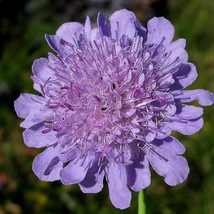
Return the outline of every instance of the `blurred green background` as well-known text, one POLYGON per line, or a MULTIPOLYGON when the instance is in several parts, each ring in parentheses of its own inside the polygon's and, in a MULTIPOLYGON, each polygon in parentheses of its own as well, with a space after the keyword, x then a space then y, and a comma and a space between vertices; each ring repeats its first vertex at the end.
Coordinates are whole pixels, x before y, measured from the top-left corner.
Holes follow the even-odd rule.
MULTIPOLYGON (((31 74, 31 66, 34 59, 41 57, 46 57, 51 50, 44 40, 44 33, 53 34, 63 22, 70 21, 83 22, 87 14, 95 21, 97 13, 101 10, 107 17, 115 10, 125 7, 134 11, 143 24, 146 25, 147 20, 154 16, 163 16, 169 19, 174 24, 176 31, 175 38, 187 38, 187 50, 189 54, 189 60, 197 66, 199 77, 190 88, 205 88, 214 92, 214 0, 100 0, 10 0, 0 0, 0 214, 19 214, 23 213, 60 214, 69 213, 88 214, 94 213, 101 214, 137 213, 137 193, 133 192, 132 204, 130 208, 124 211, 118 210, 110 203, 106 185, 102 192, 98 194, 83 194, 77 185, 69 186, 64 186, 59 182, 50 183, 39 181, 32 171, 31 165, 34 158, 41 150, 28 148, 23 144, 22 133, 23 129, 19 128, 20 119, 14 113, 13 102, 21 92, 35 93, 32 88, 31 74)), ((147 211, 148 214, 214 214, 214 208, 214 120, 213 107, 206 107, 204 114, 205 124, 202 130, 193 136, 183 136, 175 133, 176 137, 183 143, 187 149, 185 156, 188 160, 191 171, 187 181, 176 187, 168 187, 160 177, 152 171, 152 184, 145 190, 147 211)))

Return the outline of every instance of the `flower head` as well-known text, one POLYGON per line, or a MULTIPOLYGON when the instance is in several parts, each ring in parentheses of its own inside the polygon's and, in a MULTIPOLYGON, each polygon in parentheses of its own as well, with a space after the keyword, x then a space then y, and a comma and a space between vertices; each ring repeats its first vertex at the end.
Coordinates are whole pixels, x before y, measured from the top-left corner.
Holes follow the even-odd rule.
POLYGON ((140 24, 133 13, 124 9, 113 13, 108 23, 102 14, 98 14, 98 27, 92 28, 88 16, 84 26, 77 22, 65 23, 57 30, 56 35, 46 35, 46 39, 51 48, 55 51, 57 55, 49 54, 48 59, 42 58, 35 60, 32 67, 34 87, 41 95, 23 94, 15 101, 15 108, 18 116, 25 119, 20 125, 26 129, 23 134, 26 146, 39 148, 46 147, 44 151, 36 157, 33 163, 33 171, 41 180, 48 181, 60 180, 64 184, 78 184, 84 193, 95 193, 101 191, 105 177, 109 188, 110 199, 115 207, 123 209, 130 206, 131 196, 130 190, 139 191, 150 185, 150 176, 149 163, 159 175, 164 177, 167 184, 173 186, 183 182, 188 176, 189 169, 186 159, 181 156, 185 150, 184 146, 170 134, 174 130, 186 135, 193 134, 203 127, 203 108, 185 104, 196 99, 202 105, 212 105, 214 101, 214 94, 204 90, 183 90, 196 79, 197 73, 194 65, 188 62, 188 56, 185 50, 185 39, 179 39, 173 43, 174 29, 171 23, 164 18, 153 18, 148 22, 147 29, 140 24))

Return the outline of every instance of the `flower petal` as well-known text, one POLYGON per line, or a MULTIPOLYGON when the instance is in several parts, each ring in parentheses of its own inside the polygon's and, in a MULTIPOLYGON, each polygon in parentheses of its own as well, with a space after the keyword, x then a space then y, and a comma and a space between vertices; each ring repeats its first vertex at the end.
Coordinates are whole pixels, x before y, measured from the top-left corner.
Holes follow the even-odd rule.
POLYGON ((120 40, 121 37, 124 36, 124 35, 129 37, 129 39, 132 39, 136 33, 135 25, 134 23, 136 19, 136 16, 132 12, 125 9, 123 9, 118 11, 117 11, 111 15, 109 19, 110 21, 111 35, 113 39, 120 40))
POLYGON ((62 183, 66 185, 79 183, 80 182, 85 178, 87 171, 91 160, 92 159, 88 157, 84 158, 81 158, 81 160, 78 156, 76 162, 75 160, 71 162, 63 169, 62 169, 60 174, 62 183))
POLYGON ((98 28, 93 28, 91 32, 91 38, 92 46, 94 46, 94 41, 99 42, 99 41, 101 37, 100 32, 98 28))
POLYGON ((44 123, 39 123, 27 129, 23 132, 23 136, 25 144, 29 147, 32 147, 39 148, 52 145, 56 143, 57 141, 56 133, 53 131, 49 131, 48 133, 44 133, 42 132, 44 129, 44 123))
POLYGON ((172 24, 166 19, 162 17, 159 18, 155 17, 148 21, 147 30, 148 28, 146 44, 158 44, 163 43, 161 44, 167 45, 171 42, 174 35, 174 28, 172 24))
POLYGON ((205 106, 209 106, 213 104, 214 102, 214 94, 211 92, 201 89, 198 89, 194 90, 187 90, 183 91, 180 93, 176 95, 174 95, 176 99, 178 99, 182 102, 190 102, 194 100, 197 100, 200 105, 205 106))
POLYGON ((18 116, 25 119, 26 120, 21 123, 21 127, 26 128, 28 128, 45 120, 49 120, 53 119, 53 113, 50 108, 49 110, 46 105, 46 99, 40 96, 24 93, 23 93, 15 100, 14 104, 15 110, 18 116))
POLYGON ((176 105, 177 109, 177 110, 175 114, 176 117, 188 120, 195 119, 201 117, 203 113, 203 108, 194 106, 192 105, 178 104, 176 105), (191 115, 190 113, 191 111, 191 115))
POLYGON ((178 48, 183 48, 183 50, 186 46, 186 40, 184 39, 177 39, 177 40, 171 43, 170 44, 168 48, 168 50, 172 51, 178 48))
POLYGON ((185 120, 178 120, 180 119, 175 117, 168 125, 171 129, 179 132, 185 135, 191 135, 195 133, 200 130, 203 126, 204 123, 202 118, 201 117, 194 119, 183 121, 185 120))
POLYGON ((104 171, 98 172, 99 168, 96 162, 89 170, 88 170, 86 175, 83 181, 81 181, 79 185, 82 192, 87 193, 97 193, 101 191, 103 187, 103 185, 104 171))
POLYGON ((178 70, 173 76, 175 82, 170 87, 170 88, 172 91, 179 90, 183 89, 190 85, 195 81, 197 77, 197 73, 196 68, 193 63, 184 63, 186 64, 181 64, 178 69, 178 70))
POLYGON ((91 26, 91 22, 89 17, 87 16, 86 20, 85 21, 85 26, 84 27, 86 36, 89 41, 90 41, 91 29, 92 31, 91 26))
POLYGON ((105 175, 106 175, 108 185, 109 189, 110 199, 113 205, 117 208, 124 209, 129 207, 130 206, 131 198, 131 193, 127 186, 127 176, 125 166, 118 164, 111 163, 109 167, 105 170, 107 170, 105 175))
POLYGON ((32 70, 35 76, 44 83, 51 77, 53 77, 55 75, 53 70, 52 70, 49 65, 48 67, 49 61, 45 58, 40 58, 36 60, 35 60, 32 66, 32 70))
POLYGON ((138 35, 143 38, 143 41, 146 41, 147 35, 147 29, 141 25, 140 21, 136 19, 135 22, 135 27, 138 35))
POLYGON ((45 34, 45 38, 48 44, 56 53, 60 53, 61 40, 58 36, 54 35, 51 35, 45 34))
POLYGON ((98 25, 101 29, 103 36, 110 36, 109 27, 109 25, 107 21, 101 12, 100 14, 99 12, 97 19, 97 23, 98 25))
POLYGON ((186 44, 186 40, 184 39, 179 39, 175 41, 171 43, 170 43, 166 49, 165 54, 168 54, 167 59, 164 63, 164 66, 162 67, 166 67, 163 70, 164 73, 168 72, 172 73, 172 70, 177 67, 180 66, 181 63, 187 63, 188 57, 188 55, 185 49, 184 49, 186 44))
POLYGON ((180 143, 176 138, 169 136, 171 137, 164 138, 166 139, 156 140, 151 143, 154 144, 156 146, 161 147, 167 149, 171 148, 170 149, 170 151, 175 154, 180 155, 184 153, 185 152, 185 148, 182 143, 180 143))
POLYGON ((75 45, 76 38, 77 39, 78 39, 80 34, 82 34, 84 29, 82 24, 81 24, 77 22, 67 22, 69 23, 64 23, 64 24, 60 26, 56 33, 57 36, 66 41, 74 45, 75 45))
MULTIPOLYGON (((188 164, 185 158, 184 158, 180 156, 174 154, 176 153, 171 152, 171 146, 169 143, 168 146, 155 146, 149 150, 151 151, 146 154, 146 156, 150 163, 153 168, 160 176, 164 176, 164 179, 167 184, 171 186, 174 186, 179 184, 186 180, 187 176, 188 176, 189 170, 188 164)), ((154 145, 160 144, 159 142, 156 144, 156 141, 154 141, 153 144, 154 145)), ((163 145, 167 142, 163 141, 163 145)))
POLYGON ((181 104, 177 104, 177 110, 174 116, 170 118, 170 120, 168 126, 173 130, 175 130, 181 132, 182 134, 189 135, 193 134, 201 129, 203 125, 203 120, 201 117, 203 113, 203 109, 201 107, 197 107, 190 105, 181 104), (191 111, 191 115, 190 113, 191 111))
POLYGON ((166 125, 169 127, 173 130, 179 131, 181 133, 186 135, 190 135, 193 134, 198 131, 203 127, 203 120, 201 117, 203 113, 203 109, 200 107, 198 107, 190 105, 180 104, 178 103, 176 104, 177 110, 174 116, 170 117, 169 115, 168 119, 169 123, 166 125))
POLYGON ((14 103, 16 112, 19 117, 24 118, 28 117, 31 113, 32 108, 35 108, 36 112, 38 110, 36 109, 43 107, 45 102, 44 98, 39 96, 34 95, 25 93, 22 93, 15 101, 14 103), (35 102, 36 98, 39 102, 35 102))
POLYGON ((159 129, 156 136, 157 139, 162 139, 167 137, 171 134, 172 130, 170 127, 165 124, 162 125, 161 126, 160 124, 159 129))
POLYGON ((59 180, 60 178, 60 172, 63 166, 63 164, 59 159, 57 156, 58 151, 58 147, 56 147, 50 146, 52 147, 48 147, 45 151, 38 155, 36 157, 33 162, 33 166, 32 167, 33 171, 37 176, 40 180, 47 181, 52 181, 59 180))
POLYGON ((164 62, 163 67, 163 73, 174 73, 172 72, 176 69, 180 69, 179 68, 181 64, 182 63, 186 63, 188 59, 188 55, 186 51, 184 50, 186 49, 181 48, 177 48, 173 50, 172 50, 167 60, 164 62))
POLYGON ((59 37, 56 35, 49 35, 47 34, 46 33, 45 38, 48 44, 55 52, 60 54, 60 55, 64 57, 65 56, 72 54, 73 51, 71 47, 72 45, 59 37))
POLYGON ((133 160, 133 164, 127 166, 128 184, 132 190, 133 189, 135 191, 140 191, 150 185, 151 181, 151 175, 149 167, 149 164, 147 159, 145 159, 145 156, 141 153, 139 157, 133 160))

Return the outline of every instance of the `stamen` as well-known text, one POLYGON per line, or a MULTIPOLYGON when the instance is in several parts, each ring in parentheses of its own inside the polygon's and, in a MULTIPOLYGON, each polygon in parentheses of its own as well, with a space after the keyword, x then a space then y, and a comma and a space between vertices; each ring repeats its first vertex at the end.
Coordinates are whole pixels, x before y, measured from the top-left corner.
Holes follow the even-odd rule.
POLYGON ((150 152, 150 151, 153 147, 149 144, 145 142, 139 142, 137 145, 137 147, 145 153, 146 153, 146 154, 150 152))

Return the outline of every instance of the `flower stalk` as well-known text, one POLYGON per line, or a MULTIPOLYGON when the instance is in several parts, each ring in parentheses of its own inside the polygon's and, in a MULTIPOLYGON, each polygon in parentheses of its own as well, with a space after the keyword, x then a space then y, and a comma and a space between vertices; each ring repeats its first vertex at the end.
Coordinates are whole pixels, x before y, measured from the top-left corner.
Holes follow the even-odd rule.
POLYGON ((146 207, 144 195, 144 190, 141 190, 138 194, 138 214, 146 214, 146 207))

